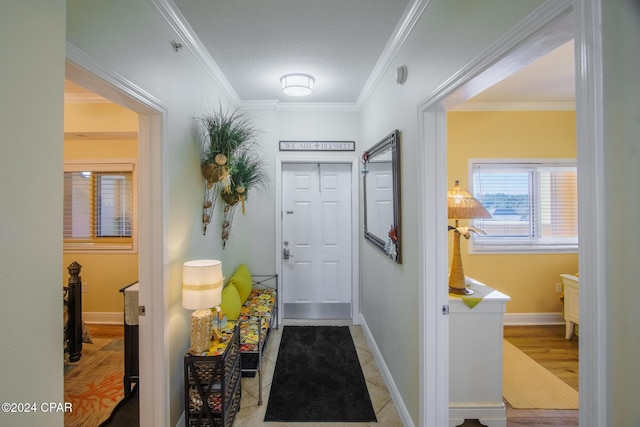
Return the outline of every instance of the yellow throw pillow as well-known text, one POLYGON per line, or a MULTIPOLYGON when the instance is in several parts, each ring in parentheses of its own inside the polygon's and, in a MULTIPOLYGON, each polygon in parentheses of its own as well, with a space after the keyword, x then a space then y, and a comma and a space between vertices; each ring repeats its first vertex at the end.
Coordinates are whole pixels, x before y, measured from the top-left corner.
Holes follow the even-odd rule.
POLYGON ((222 292, 222 301, 220 305, 222 311, 226 316, 228 320, 237 320, 241 309, 242 304, 240 296, 235 286, 226 285, 222 292))
POLYGON ((242 263, 236 270, 228 283, 234 285, 237 289, 241 299, 243 305, 251 293, 252 289, 252 278, 250 273, 247 267, 242 263))

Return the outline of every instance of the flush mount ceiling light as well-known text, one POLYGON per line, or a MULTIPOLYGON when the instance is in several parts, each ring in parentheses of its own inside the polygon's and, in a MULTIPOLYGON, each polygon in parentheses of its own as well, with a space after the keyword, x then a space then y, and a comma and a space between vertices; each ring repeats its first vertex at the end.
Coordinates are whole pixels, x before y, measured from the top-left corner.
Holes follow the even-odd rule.
POLYGON ((282 90, 286 95, 295 96, 305 96, 311 94, 313 91, 313 87, 315 80, 311 75, 295 73, 293 74, 288 74, 281 77, 282 90))

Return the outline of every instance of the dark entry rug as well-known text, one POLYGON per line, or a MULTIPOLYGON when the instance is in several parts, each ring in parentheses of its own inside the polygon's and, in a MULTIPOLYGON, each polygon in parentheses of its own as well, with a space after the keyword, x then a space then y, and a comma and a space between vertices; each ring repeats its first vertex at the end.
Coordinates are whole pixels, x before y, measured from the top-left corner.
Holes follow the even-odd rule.
POLYGON ((99 427, 105 427, 109 426, 118 427, 139 427, 139 406, 138 385, 136 384, 129 395, 120 401, 113 410, 109 418, 102 423, 99 427))
POLYGON ((285 326, 283 330, 267 408, 264 421, 295 422, 364 422, 377 421, 353 341, 348 327, 322 326, 285 326))

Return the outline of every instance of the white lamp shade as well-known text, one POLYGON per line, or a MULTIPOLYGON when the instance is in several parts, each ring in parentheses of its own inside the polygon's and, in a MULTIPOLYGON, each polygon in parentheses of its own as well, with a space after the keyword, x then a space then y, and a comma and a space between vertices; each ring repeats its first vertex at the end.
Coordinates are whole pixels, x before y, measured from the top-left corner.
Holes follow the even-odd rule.
POLYGON ((295 96, 303 96, 311 94, 313 91, 313 86, 315 81, 313 77, 306 74, 288 74, 281 77, 282 90, 286 95, 295 96))
POLYGON ((221 261, 215 260, 194 260, 185 262, 183 268, 182 302, 183 308, 196 310, 200 309, 213 308, 221 303, 221 297, 224 278, 223 279, 221 261))

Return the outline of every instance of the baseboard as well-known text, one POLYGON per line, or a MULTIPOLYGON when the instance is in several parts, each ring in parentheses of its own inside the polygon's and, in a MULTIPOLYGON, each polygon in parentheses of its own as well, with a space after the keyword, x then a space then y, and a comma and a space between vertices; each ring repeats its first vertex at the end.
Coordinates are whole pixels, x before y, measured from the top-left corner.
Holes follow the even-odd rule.
POLYGON ((565 323, 562 313, 558 312, 559 313, 505 313, 504 318, 504 322, 505 326, 550 325, 564 325, 565 323))
POLYGON ((184 411, 183 411, 180 418, 179 419, 175 427, 185 427, 186 420, 185 413, 184 411))
POLYGON ((393 401, 399 416, 402 422, 404 427, 414 427, 413 421, 401 396, 399 391, 376 343, 368 327, 363 315, 360 312, 360 324, 364 333, 375 360, 376 361, 384 379, 393 401))
POLYGON ((124 325, 124 316, 123 312, 83 312, 82 315, 84 321, 88 324, 124 325))

